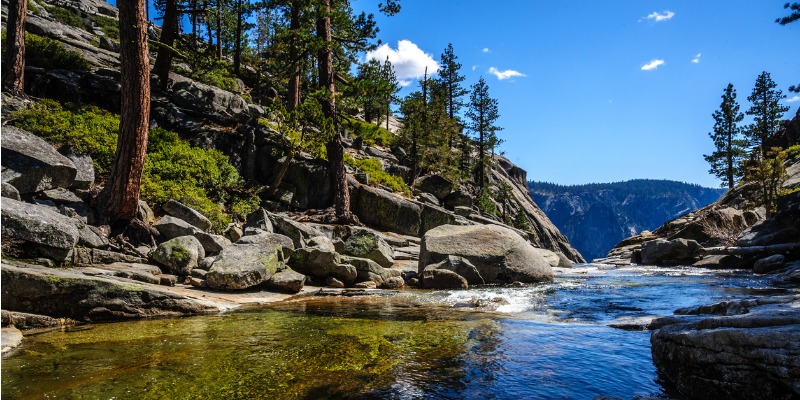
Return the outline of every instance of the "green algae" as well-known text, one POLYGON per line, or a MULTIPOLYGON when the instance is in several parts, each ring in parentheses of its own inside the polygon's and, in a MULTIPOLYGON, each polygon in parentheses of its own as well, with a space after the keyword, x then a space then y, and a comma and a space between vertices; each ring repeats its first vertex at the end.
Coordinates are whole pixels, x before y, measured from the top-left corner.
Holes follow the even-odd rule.
POLYGON ((178 399, 212 398, 243 399, 259 398, 282 399, 370 397, 388 388, 400 375, 434 373, 439 375, 442 364, 457 366, 439 378, 458 380, 465 372, 457 367, 461 358, 475 345, 474 331, 494 331, 497 323, 487 319, 465 320, 457 318, 388 320, 262 309, 221 315, 174 319, 149 320, 86 326, 70 331, 56 332, 27 337, 20 352, 2 362, 3 398, 111 398, 178 399))

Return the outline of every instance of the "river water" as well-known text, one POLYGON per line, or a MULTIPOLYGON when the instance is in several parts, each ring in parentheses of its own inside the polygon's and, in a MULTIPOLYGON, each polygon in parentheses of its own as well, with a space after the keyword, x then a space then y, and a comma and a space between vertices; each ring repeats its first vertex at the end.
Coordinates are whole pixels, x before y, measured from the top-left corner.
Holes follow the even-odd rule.
POLYGON ((390 295, 353 298, 313 297, 218 315, 86 325, 67 330, 28 336, 19 351, 2 361, 2 399, 74 398, 79 399, 587 399, 598 396, 671 398, 674 394, 660 382, 650 354, 649 331, 616 329, 609 326, 630 319, 671 314, 675 309, 737 298, 783 293, 765 278, 745 271, 714 271, 683 267, 664 268, 636 267, 607 269, 589 265, 559 271, 555 282, 524 287, 486 287, 461 291, 430 291, 404 290, 390 295))

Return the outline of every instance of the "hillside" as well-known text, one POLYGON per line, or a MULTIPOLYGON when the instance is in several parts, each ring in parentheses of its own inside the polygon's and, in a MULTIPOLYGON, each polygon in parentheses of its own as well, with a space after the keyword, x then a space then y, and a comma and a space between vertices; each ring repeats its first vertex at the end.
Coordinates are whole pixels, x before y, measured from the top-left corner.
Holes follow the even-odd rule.
POLYGON ((666 221, 716 201, 726 190, 714 189, 678 182, 662 180, 632 180, 627 182, 606 183, 566 186, 542 182, 529 182, 528 187, 535 201, 545 212, 556 226, 587 259, 603 257, 620 240, 643 231, 655 229, 666 221))

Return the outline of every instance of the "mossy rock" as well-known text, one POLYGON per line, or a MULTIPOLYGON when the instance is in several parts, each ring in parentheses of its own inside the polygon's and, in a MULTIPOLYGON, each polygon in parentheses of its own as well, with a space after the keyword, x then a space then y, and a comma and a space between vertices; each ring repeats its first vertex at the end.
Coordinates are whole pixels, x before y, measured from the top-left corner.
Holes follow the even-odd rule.
POLYGON ((165 268, 167 273, 178 275, 189 275, 192 269, 196 267, 199 261, 205 257, 205 252, 203 247, 199 240, 191 236, 181 236, 167 241, 158 246, 151 256, 154 261, 165 268))

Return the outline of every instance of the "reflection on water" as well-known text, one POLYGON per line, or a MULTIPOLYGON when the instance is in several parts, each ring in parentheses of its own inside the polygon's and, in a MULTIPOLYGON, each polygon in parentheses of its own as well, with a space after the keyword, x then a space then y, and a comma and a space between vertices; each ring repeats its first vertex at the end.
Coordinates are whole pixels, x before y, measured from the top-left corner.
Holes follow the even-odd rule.
POLYGON ((649 348, 649 333, 614 330, 604 324, 621 317, 671 313, 675 309, 731 298, 776 292, 763 279, 745 273, 704 271, 687 268, 658 269, 634 268, 606 271, 580 267, 558 277, 555 283, 519 288, 487 287, 473 290, 428 292, 408 290, 392 296, 364 298, 314 298, 222 315, 93 325, 66 332, 56 332, 27 337, 19 353, 2 361, 2 397, 12 399, 42 398, 231 399, 386 399, 449 398, 509 399, 530 398, 583 399, 601 395, 631 398, 637 395, 665 396, 657 382, 649 348))

